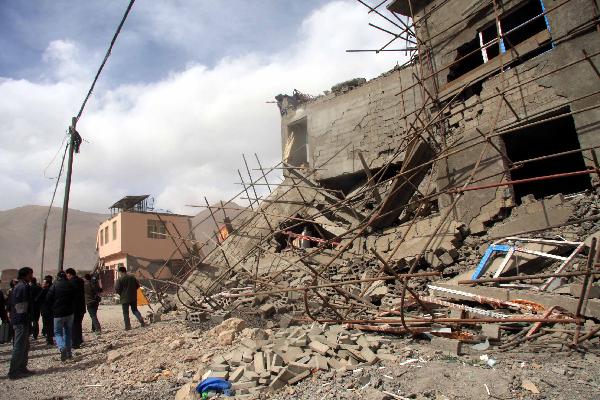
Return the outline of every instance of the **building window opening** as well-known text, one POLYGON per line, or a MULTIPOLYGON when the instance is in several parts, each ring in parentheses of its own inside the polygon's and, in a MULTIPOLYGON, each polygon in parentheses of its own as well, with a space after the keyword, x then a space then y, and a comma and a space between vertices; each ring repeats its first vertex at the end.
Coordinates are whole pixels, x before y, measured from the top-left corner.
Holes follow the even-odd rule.
POLYGON ((104 244, 104 240, 103 229, 100 229, 99 234, 99 241, 101 246, 105 245, 104 244))
POLYGON ((450 66, 447 80, 449 82, 456 79, 479 66, 484 64, 484 60, 481 52, 477 51, 480 47, 479 38, 476 38, 466 43, 457 48, 457 52, 454 63, 450 66))
POLYGON ((287 129, 288 135, 286 145, 284 152, 284 160, 292 166, 301 167, 308 165, 309 155, 307 123, 306 117, 300 121, 289 124, 287 129))
POLYGON ((117 238, 117 221, 113 221, 112 224, 112 240, 116 240, 117 238))
MULTIPOLYGON (((573 118, 569 116, 536 125, 503 135, 507 155, 513 163, 581 148, 577 135, 573 118)), ((513 185, 516 204, 521 204, 521 198, 527 195, 532 195, 537 199, 557 194, 570 194, 592 189, 591 180, 589 174, 585 174, 513 185)), ((511 180, 518 180, 556 174, 579 171, 587 169, 582 152, 577 152, 561 156, 527 163, 511 172, 511 180)), ((567 108, 562 110, 560 114, 571 111, 567 108)), ((553 115, 546 115, 541 118, 547 118, 553 115)))
MULTIPOLYGON (((320 246, 336 236, 325 229, 319 224, 308 221, 297 215, 281 223, 279 227, 279 232, 275 234, 274 238, 276 243, 276 247, 275 251, 279 253, 283 251, 291 251, 294 249, 307 249, 320 246)), ((337 245, 337 243, 330 243, 327 248, 337 245)))
POLYGON ((507 50, 523 42, 527 39, 545 30, 550 31, 546 16, 539 17, 544 11, 541 0, 530 0, 525 2, 522 6, 506 15, 501 18, 501 27, 506 33, 503 39, 507 50))
MULTIPOLYGON (((479 31, 476 38, 469 42, 464 44, 457 49, 457 54, 453 65, 449 67, 448 82, 453 80, 496 58, 499 54, 504 53, 540 33, 546 31, 550 32, 550 26, 544 12, 543 0, 528 0, 517 8, 512 10, 479 31)), ((516 60, 509 62, 510 66, 515 66, 549 50, 553 47, 551 40, 540 44, 536 43, 536 48, 525 53, 517 52, 516 60)))
POLYGON ((109 229, 107 225, 104 229, 104 243, 107 244, 108 244, 109 240, 109 234, 108 229, 109 229))
POLYGON ((166 239, 166 226, 162 221, 158 220, 148 220, 147 225, 147 237, 153 239, 166 239))

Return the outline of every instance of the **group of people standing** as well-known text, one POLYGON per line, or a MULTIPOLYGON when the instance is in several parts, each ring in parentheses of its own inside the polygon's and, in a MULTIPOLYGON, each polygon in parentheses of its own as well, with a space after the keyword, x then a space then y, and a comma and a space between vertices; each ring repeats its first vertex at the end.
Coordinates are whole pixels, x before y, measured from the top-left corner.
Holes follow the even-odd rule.
MULTIPOLYGON (((101 327, 97 314, 101 299, 99 294, 102 290, 90 274, 85 274, 83 280, 72 267, 59 272, 55 280, 49 275, 45 277, 40 288, 30 267, 23 267, 18 272, 18 279, 11 283, 11 290, 6 300, 0 290, 0 308, 0 317, 4 326, 10 324, 13 347, 8 379, 19 379, 35 373, 27 368, 30 343, 29 338, 30 334, 36 341, 39 335, 39 319, 42 318, 42 332, 48 345, 56 345, 60 353, 60 359, 64 362, 73 357, 72 349, 79 349, 83 343, 82 324, 86 310, 91 319, 92 333, 101 334, 101 327)), ((115 285, 115 292, 119 294, 122 307, 125 329, 130 330, 129 308, 141 325, 146 325, 137 307, 137 291, 140 286, 138 281, 133 275, 127 274, 125 267, 119 267, 120 278, 115 285)))
POLYGON ((3 314, 3 323, 10 323, 13 345, 13 351, 8 375, 9 379, 17 379, 34 373, 27 368, 29 348, 29 335, 36 341, 40 333, 39 324, 40 315, 42 319, 42 333, 45 337, 48 345, 56 345, 59 349, 62 362, 72 357, 72 349, 79 349, 83 342, 82 322, 87 309, 92 321, 93 331, 99 334, 102 330, 97 317, 97 312, 100 302, 99 294, 101 289, 92 279, 91 274, 86 274, 84 279, 78 276, 76 271, 72 268, 59 272, 55 281, 51 275, 45 276, 41 287, 38 285, 32 269, 28 267, 24 267, 19 270, 16 282, 11 283, 11 289, 5 302, 8 313, 3 314))

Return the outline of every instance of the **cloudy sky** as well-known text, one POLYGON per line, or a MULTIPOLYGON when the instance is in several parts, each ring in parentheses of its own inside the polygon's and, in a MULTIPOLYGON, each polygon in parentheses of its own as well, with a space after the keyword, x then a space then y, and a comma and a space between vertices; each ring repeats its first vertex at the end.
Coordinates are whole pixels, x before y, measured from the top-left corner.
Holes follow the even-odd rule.
MULTIPOLYGON (((336 83, 356 77, 372 78, 404 61, 398 53, 345 53, 346 49, 379 48, 390 36, 366 25, 370 22, 389 26, 356 1, 296 0, 137 0, 77 129, 85 140, 74 162, 71 208, 103 212, 117 199, 128 194, 152 194, 157 207, 183 213, 196 213, 185 204, 201 204, 204 195, 212 202, 229 198, 241 189, 236 171, 243 168, 242 152, 248 156, 252 168, 256 168, 254 153, 258 154, 264 166, 276 164, 280 159, 280 117, 276 104, 269 103, 278 93, 290 93, 296 89, 316 96, 336 83)), ((70 119, 76 114, 128 1, 118 0, 0 0, 0 185, 0 210, 31 204, 45 205, 49 203, 70 119)), ((57 203, 62 204, 61 191, 57 203)))

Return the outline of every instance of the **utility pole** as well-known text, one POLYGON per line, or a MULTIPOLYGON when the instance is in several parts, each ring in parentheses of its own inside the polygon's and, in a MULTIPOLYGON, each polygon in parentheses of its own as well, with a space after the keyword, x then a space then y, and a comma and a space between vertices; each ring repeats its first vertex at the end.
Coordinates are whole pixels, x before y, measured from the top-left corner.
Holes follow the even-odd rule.
POLYGON ((66 176, 64 197, 62 213, 61 232, 58 265, 58 270, 63 272, 64 266, 64 258, 66 234, 68 211, 73 161, 73 157, 74 153, 79 153, 79 147, 81 143, 81 138, 76 130, 77 118, 73 116, 71 125, 69 128, 69 150, 67 167, 66 176))

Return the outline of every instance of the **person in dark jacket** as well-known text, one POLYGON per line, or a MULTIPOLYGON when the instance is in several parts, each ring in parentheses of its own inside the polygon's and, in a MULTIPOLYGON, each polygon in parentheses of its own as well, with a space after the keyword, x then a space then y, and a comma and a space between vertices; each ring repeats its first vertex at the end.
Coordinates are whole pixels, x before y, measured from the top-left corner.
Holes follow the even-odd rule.
POLYGON ((12 299, 12 293, 18 281, 17 279, 12 279, 9 284, 9 289, 7 293, 6 300, 6 312, 8 313, 9 323, 9 339, 12 339, 14 336, 14 332, 11 315, 12 299))
POLYGON ((44 279, 42 286, 42 290, 39 295, 36 302, 40 303, 40 308, 42 319, 43 324, 42 333, 46 337, 46 341, 47 345, 53 345, 54 329, 52 309, 52 305, 47 302, 47 298, 48 292, 52 284, 53 279, 51 275, 47 275, 44 279))
POLYGON ((31 333, 34 340, 37 340, 39 333, 39 321, 41 310, 41 305, 38 301, 38 298, 42 290, 42 289, 37 283, 37 279, 33 276, 30 283, 31 296, 33 301, 33 311, 31 325, 31 333))
POLYGON ((125 329, 126 331, 131 329, 129 314, 129 309, 130 307, 132 312, 142 326, 145 326, 143 318, 137 308, 137 291, 140 286, 138 280, 133 275, 128 274, 125 267, 122 266, 118 268, 120 277, 115 285, 115 291, 120 297, 120 303, 122 307, 125 329))
POLYGON ((28 267, 23 267, 18 272, 18 281, 11 294, 11 307, 10 316, 14 332, 13 348, 8 377, 10 379, 18 379, 34 373, 27 369, 29 348, 29 332, 31 321, 31 316, 33 309, 33 303, 29 283, 33 276, 33 270, 28 267))
POLYGON ((46 301, 52 307, 55 341, 61 355, 61 360, 63 362, 72 357, 72 331, 74 315, 76 294, 76 289, 74 285, 66 279, 66 275, 64 271, 60 271, 57 276, 56 280, 50 288, 47 294, 46 301))
POLYGON ((9 322, 8 315, 6 308, 6 301, 4 293, 1 289, 0 291, 0 323, 1 321, 0 330, 0 345, 8 341, 9 341, 10 334, 10 330, 8 327, 9 322))
POLYGON ((84 280, 77 275, 76 271, 72 268, 68 268, 65 272, 68 280, 73 284, 76 290, 75 295, 74 315, 72 339, 72 347, 78 350, 83 342, 82 324, 86 309, 84 285, 84 280))
POLYGON ((91 319, 92 327, 92 332, 99 334, 101 331, 101 326, 99 321, 97 317, 98 308, 101 300, 99 294, 101 290, 97 282, 93 280, 91 274, 84 274, 84 287, 85 299, 87 310, 91 319))

